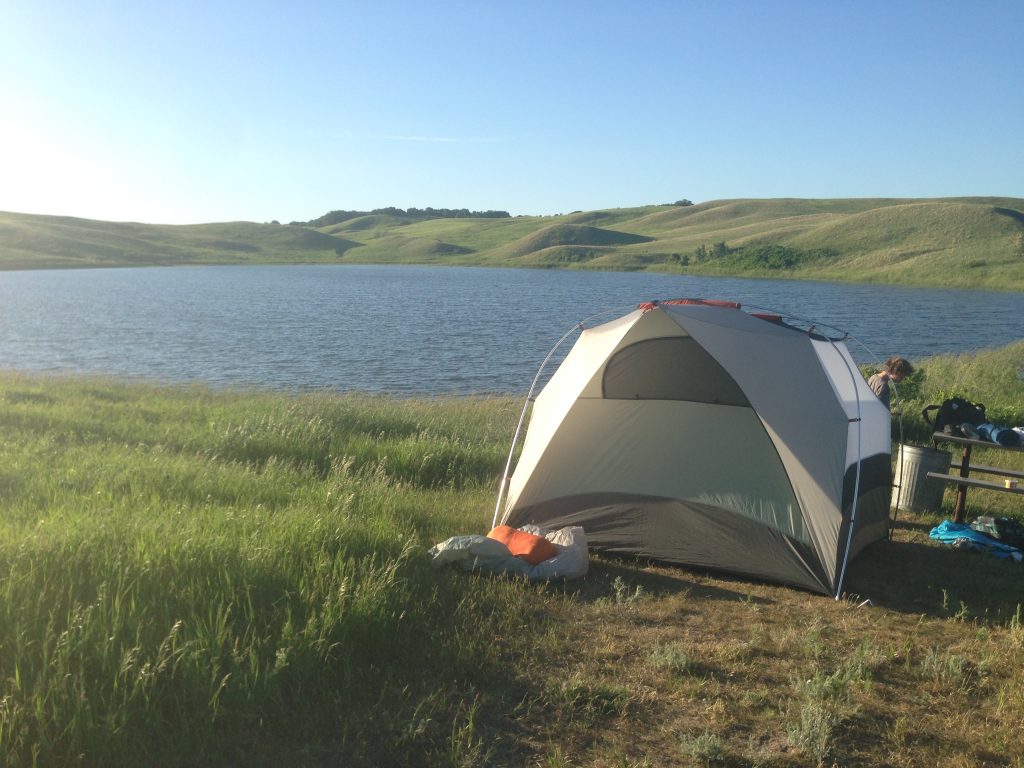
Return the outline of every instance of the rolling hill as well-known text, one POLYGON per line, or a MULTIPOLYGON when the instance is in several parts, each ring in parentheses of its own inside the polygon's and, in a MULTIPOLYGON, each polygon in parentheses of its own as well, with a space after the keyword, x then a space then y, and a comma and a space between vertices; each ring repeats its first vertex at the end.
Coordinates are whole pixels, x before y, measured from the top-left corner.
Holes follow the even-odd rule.
POLYGON ((357 216, 323 227, 238 222, 180 226, 122 223, 0 212, 0 269, 197 264, 292 263, 424 263, 492 266, 667 271, 707 275, 735 275, 1024 290, 1024 199, 967 197, 932 199, 745 199, 712 201, 694 205, 658 205, 540 217, 446 218, 405 217, 400 210, 357 216))
POLYGON ((341 252, 360 244, 356 241, 304 228, 245 222, 190 225, 153 225, 137 223, 118 223, 74 218, 0 212, 0 269, 17 269, 138 266, 164 266, 194 264, 234 264, 280 262, 334 261, 341 252))

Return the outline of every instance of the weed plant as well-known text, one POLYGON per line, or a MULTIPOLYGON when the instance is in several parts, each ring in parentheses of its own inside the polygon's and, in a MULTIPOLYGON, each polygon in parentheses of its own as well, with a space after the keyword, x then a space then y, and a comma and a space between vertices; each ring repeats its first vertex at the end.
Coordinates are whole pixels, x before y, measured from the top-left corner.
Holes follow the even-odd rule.
POLYGON ((667 669, 678 675, 685 675, 693 669, 694 665, 683 643, 679 642, 672 642, 664 644, 657 642, 650 654, 650 662, 656 666, 667 669))
POLYGON ((721 738, 709 731, 705 731, 697 736, 690 736, 684 735, 681 739, 681 746, 683 754, 695 761, 700 765, 710 766, 720 762, 725 757, 725 753, 721 738))

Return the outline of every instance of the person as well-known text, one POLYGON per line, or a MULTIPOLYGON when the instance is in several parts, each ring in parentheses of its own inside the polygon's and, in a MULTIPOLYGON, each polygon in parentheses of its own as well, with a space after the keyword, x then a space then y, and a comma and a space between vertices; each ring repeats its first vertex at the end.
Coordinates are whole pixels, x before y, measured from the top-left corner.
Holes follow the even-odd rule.
POLYGON ((872 376, 868 380, 868 385, 885 406, 890 410, 890 382, 898 384, 914 372, 910 362, 901 357, 891 357, 883 363, 882 370, 872 376))

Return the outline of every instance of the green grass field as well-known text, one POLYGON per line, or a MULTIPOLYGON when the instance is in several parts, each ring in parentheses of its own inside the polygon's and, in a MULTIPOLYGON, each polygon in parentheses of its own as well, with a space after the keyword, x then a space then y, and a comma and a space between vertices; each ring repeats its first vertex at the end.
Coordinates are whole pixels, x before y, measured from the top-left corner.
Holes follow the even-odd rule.
POLYGON ((393 213, 360 216, 317 229, 305 226, 241 222, 180 226, 117 223, 0 212, 0 269, 197 264, 298 263, 395 263, 618 270, 648 270, 700 275, 739 275, 1024 291, 1024 199, 975 197, 934 199, 723 200, 691 205, 661 205, 537 217, 421 219, 393 213))
MULTIPOLYGON (((235 392, 90 378, 2 374, 0 386, 0 763, 12 766, 611 766, 1024 765, 1019 739, 1024 715, 1023 567, 932 544, 926 532, 949 511, 919 517, 900 514, 892 540, 874 545, 850 566, 847 597, 839 601, 786 588, 642 562, 593 557, 589 576, 573 582, 536 585, 432 568, 426 549, 452 535, 488 531, 500 472, 521 403, 509 398, 395 399, 354 395, 235 392)), ((916 411, 944 393, 959 390, 1005 418, 1020 413, 1024 342, 975 355, 923 360, 901 403, 906 440, 927 438, 916 411)), ((1019 496, 978 492, 969 512, 1020 515, 1019 496)))

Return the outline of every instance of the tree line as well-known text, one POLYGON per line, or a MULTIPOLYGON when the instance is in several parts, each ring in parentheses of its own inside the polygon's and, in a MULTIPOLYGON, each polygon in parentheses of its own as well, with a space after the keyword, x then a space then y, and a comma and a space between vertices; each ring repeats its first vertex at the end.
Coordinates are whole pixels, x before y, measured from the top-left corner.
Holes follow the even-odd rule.
POLYGON ((510 214, 506 211, 489 210, 485 211, 471 211, 467 209, 456 209, 427 207, 423 209, 415 208, 404 209, 393 207, 386 207, 369 211, 341 210, 331 211, 321 217, 305 222, 291 221, 292 226, 324 227, 367 215, 388 215, 420 220, 443 218, 510 218, 510 214))

